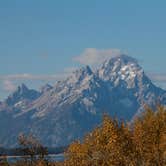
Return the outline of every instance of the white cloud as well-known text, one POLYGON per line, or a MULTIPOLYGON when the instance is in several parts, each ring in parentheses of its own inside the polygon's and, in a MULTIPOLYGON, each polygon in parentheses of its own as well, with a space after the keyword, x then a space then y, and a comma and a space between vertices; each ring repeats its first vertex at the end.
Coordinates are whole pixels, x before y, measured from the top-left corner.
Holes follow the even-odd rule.
POLYGON ((98 65, 102 63, 104 61, 113 57, 115 57, 120 55, 123 53, 118 49, 100 49, 92 48, 88 48, 84 50, 83 53, 78 56, 74 57, 74 59, 73 60, 80 63, 80 64, 89 65, 98 65))
POLYGON ((55 74, 45 74, 47 75, 39 74, 35 74, 37 75, 33 74, 25 73, 21 74, 17 74, 5 75, 0 75, 0 81, 8 80, 9 82, 9 80, 12 81, 25 81, 30 80, 45 81, 53 81, 65 79, 68 76, 75 70, 78 68, 74 67, 67 67, 69 68, 65 68, 63 72, 55 74))
POLYGON ((15 90, 16 88, 16 87, 11 80, 4 80, 3 83, 3 88, 5 91, 9 91, 10 92, 15 90))
POLYGON ((26 74, 22 74, 6 75, 0 75, 0 80, 17 80, 15 81, 20 80, 43 80, 47 81, 52 80, 57 80, 65 78, 69 73, 69 72, 64 73, 66 72, 58 74, 52 75, 40 75, 26 74))

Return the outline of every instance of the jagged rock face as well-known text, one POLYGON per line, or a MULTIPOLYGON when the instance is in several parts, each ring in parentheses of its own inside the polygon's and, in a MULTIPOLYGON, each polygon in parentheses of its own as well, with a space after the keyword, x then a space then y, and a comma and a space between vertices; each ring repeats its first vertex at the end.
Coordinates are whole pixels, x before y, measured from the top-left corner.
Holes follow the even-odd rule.
POLYGON ((42 85, 41 90, 42 95, 43 93, 47 92, 53 88, 54 87, 48 84, 47 84, 43 86, 42 85))
POLYGON ((36 99, 40 96, 40 93, 37 91, 28 89, 25 84, 23 84, 17 88, 15 92, 6 99, 6 101, 7 105, 12 106, 13 106, 19 102, 24 101, 22 100, 32 101, 36 99))
POLYGON ((120 55, 109 60, 103 63, 101 67, 95 71, 93 71, 87 66, 73 72, 71 76, 62 81, 58 81, 55 86, 45 85, 40 92, 29 90, 25 87, 20 88, 13 94, 9 103, 4 105, 4 103, 0 103, 0 126, 6 127, 1 131, 0 138, 0 144, 7 146, 15 146, 16 139, 19 133, 23 132, 27 133, 31 132, 40 138, 45 145, 50 146, 57 146, 66 145, 75 139, 81 139, 85 134, 96 126, 100 124, 104 112, 119 119, 130 120, 142 111, 145 103, 153 106, 156 100, 161 102, 162 104, 166 104, 166 91, 163 90, 155 86, 145 74, 143 70, 138 64, 136 60, 126 55, 120 55), (20 101, 21 106, 18 105, 20 101), (24 102, 28 100, 28 102, 24 102))
POLYGON ((115 87, 119 85, 123 85, 129 89, 133 88, 136 86, 137 80, 136 82, 137 77, 140 78, 142 77, 143 73, 143 71, 141 67, 137 64, 136 60, 130 57, 123 55, 122 55, 115 58, 111 59, 110 60, 105 62, 102 66, 97 72, 98 75, 102 80, 107 81, 111 83, 113 83, 113 87, 115 87))

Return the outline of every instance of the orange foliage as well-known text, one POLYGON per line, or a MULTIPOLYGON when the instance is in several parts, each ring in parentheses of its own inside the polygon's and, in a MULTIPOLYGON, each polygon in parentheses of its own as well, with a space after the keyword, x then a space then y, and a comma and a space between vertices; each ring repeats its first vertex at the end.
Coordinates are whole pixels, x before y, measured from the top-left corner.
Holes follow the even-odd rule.
POLYGON ((145 166, 166 166, 166 112, 164 107, 158 106, 155 112, 151 108, 146 108, 146 110, 141 117, 135 119, 133 123, 129 125, 123 122, 119 122, 113 119, 108 116, 104 116, 102 125, 89 134, 85 137, 83 143, 77 142, 72 143, 66 153, 66 159, 64 163, 65 166, 145 166))

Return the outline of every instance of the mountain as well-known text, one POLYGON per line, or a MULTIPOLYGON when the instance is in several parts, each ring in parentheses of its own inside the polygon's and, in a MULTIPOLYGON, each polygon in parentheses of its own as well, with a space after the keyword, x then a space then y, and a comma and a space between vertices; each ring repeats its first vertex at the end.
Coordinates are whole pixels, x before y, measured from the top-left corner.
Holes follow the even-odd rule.
POLYGON ((41 93, 35 90, 31 89, 28 88, 25 84, 21 84, 15 91, 16 92, 14 92, 5 100, 4 104, 8 107, 20 109, 24 109, 22 108, 27 105, 29 103, 30 103, 36 99, 41 95, 41 93))
POLYGON ((4 146, 16 146, 17 137, 21 132, 28 133, 32 133, 39 137, 44 144, 48 146, 61 146, 68 145, 72 141, 79 138, 80 139, 89 131, 90 131, 95 127, 100 124, 103 114, 106 113, 119 119, 123 119, 129 121, 143 111, 144 104, 148 104, 153 107, 157 101, 164 105, 166 104, 166 91, 158 87, 156 87, 146 75, 135 59, 126 55, 120 55, 104 62, 98 69, 94 71, 88 66, 86 66, 73 72, 69 77, 64 80, 56 82, 55 86, 46 85, 41 88, 41 93, 34 90, 29 90, 25 85, 18 89, 6 100, 0 104, 0 125, 2 129, 0 136, 0 143, 4 146), (24 104, 18 105, 23 102, 24 104))
POLYGON ((52 89, 54 87, 48 84, 46 84, 40 88, 41 90, 41 92, 42 94, 52 89))

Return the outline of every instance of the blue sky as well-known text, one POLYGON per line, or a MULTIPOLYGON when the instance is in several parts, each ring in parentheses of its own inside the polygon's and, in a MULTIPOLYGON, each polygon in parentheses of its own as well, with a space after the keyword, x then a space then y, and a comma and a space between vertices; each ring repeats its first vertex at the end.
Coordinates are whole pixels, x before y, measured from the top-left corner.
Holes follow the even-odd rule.
POLYGON ((19 84, 23 82, 27 83, 30 87, 34 88, 38 87, 47 82, 55 82, 54 76, 59 77, 66 74, 76 67, 82 65, 72 59, 86 53, 87 48, 95 48, 97 51, 104 50, 118 49, 138 59, 138 60, 147 73, 157 74, 153 80, 162 87, 166 89, 166 64, 166 24, 165 20, 166 16, 166 1, 162 0, 141 0, 137 1, 129 0, 73 0, 14 0, 2 0, 0 3, 0 88, 1 98, 3 98, 19 84))

